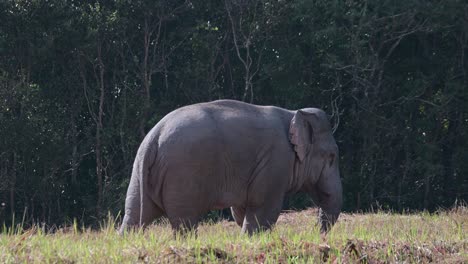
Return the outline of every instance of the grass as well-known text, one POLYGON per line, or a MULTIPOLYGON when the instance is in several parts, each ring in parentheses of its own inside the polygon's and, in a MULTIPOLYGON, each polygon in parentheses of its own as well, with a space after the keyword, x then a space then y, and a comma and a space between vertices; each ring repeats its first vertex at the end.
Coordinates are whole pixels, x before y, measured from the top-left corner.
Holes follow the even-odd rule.
POLYGON ((116 234, 114 221, 110 220, 103 224, 100 231, 82 230, 75 223, 69 227, 60 229, 53 233, 46 233, 39 226, 25 231, 4 228, 0 236, 0 263, 189 263, 382 263, 468 263, 468 207, 458 207, 451 210, 435 213, 401 214, 382 212, 371 214, 342 214, 338 222, 326 237, 321 236, 316 221, 317 212, 312 209, 299 212, 282 214, 273 232, 264 232, 251 237, 239 234, 240 229, 232 222, 205 223, 199 227, 198 236, 191 235, 186 238, 174 238, 169 225, 165 222, 149 227, 145 232, 139 231, 129 233, 123 237, 116 234))

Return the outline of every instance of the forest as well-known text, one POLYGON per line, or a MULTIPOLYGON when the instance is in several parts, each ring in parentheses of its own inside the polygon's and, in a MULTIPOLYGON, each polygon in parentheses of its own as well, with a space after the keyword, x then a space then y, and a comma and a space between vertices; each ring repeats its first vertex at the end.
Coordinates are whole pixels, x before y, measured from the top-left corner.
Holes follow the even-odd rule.
MULTIPOLYGON (((426 210, 432 211, 468 201, 468 6, 464 0, 382 0, 335 0, 154 0, 2 0, 0 4, 0 224, 17 222, 59 225, 76 221, 88 225, 96 224, 109 214, 117 216, 122 210, 136 152, 144 136, 164 115, 181 106, 219 99, 234 99, 261 105, 272 105, 293 109, 316 107, 324 109, 329 116, 340 152, 340 165, 344 194, 344 211, 351 212, 379 209, 401 211, 426 210)), ((303 208, 312 205, 309 199, 301 195, 288 198, 286 208, 303 208)))

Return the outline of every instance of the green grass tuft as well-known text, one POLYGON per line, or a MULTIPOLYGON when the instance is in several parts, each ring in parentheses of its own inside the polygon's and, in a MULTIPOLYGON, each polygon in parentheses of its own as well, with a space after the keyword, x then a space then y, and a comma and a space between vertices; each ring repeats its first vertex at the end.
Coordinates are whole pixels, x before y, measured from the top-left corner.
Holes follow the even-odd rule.
POLYGON ((326 237, 320 236, 316 210, 312 209, 299 212, 282 214, 273 231, 256 234, 251 237, 240 234, 240 228, 233 222, 222 221, 217 223, 207 222, 200 225, 197 235, 191 234, 186 237, 174 237, 169 224, 165 220, 150 227, 145 231, 139 230, 127 232, 123 237, 116 234, 117 224, 114 217, 110 215, 101 225, 100 232, 78 226, 76 219, 69 227, 57 229, 55 233, 48 233, 38 226, 24 231, 21 224, 8 228, 3 224, 0 236, 0 263, 133 263, 138 262, 161 263, 332 263, 383 263, 430 263, 468 263, 468 242, 467 238, 468 208, 459 207, 452 210, 442 211, 432 214, 425 212, 418 214, 399 214, 388 212, 379 212, 371 214, 343 214, 330 233, 326 237))

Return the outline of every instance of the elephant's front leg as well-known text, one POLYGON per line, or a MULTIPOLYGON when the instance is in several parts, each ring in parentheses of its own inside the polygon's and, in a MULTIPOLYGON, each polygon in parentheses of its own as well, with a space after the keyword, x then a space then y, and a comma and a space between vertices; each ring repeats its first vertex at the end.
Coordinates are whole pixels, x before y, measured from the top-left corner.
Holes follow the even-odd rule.
POLYGON ((197 230, 199 219, 199 217, 173 217, 175 218, 170 217, 169 220, 173 230, 174 237, 176 237, 179 235, 185 237, 190 234, 193 233, 196 237, 197 235, 197 230))
POLYGON ((256 232, 260 231, 269 230, 276 222, 281 211, 282 203, 282 199, 273 199, 275 200, 264 204, 259 207, 247 207, 246 209, 245 216, 242 227, 242 232, 251 235, 256 232))

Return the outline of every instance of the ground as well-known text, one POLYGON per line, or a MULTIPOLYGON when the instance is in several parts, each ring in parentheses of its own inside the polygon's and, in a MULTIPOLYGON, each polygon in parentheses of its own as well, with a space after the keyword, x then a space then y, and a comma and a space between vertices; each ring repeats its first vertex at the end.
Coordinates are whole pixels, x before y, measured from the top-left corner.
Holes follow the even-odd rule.
POLYGON ((317 211, 313 209, 297 212, 289 212, 283 213, 273 231, 261 233, 251 237, 239 234, 240 229, 232 222, 205 223, 200 226, 198 236, 191 236, 184 238, 174 238, 169 225, 165 222, 153 225, 144 232, 132 232, 122 237, 116 234, 114 220, 106 221, 98 232, 87 229, 83 231, 75 224, 52 233, 45 232, 39 227, 23 231, 4 228, 0 236, 0 263, 192 263, 385 263, 468 263, 468 207, 458 207, 450 210, 428 213, 400 214, 385 212, 358 214, 342 214, 338 222, 327 236, 320 236, 316 219, 317 211))

